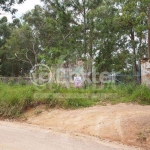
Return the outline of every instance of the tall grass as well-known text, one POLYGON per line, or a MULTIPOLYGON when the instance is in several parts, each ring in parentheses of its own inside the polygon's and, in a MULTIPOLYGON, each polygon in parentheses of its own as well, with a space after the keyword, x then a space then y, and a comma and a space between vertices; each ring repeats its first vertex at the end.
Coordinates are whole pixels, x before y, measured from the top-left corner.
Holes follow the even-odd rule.
POLYGON ((73 88, 66 88, 60 85, 54 84, 50 86, 48 85, 45 87, 37 87, 32 85, 16 84, 12 84, 0 83, 0 116, 11 117, 16 117, 20 116, 20 114, 27 110, 29 107, 33 107, 41 104, 45 104, 48 107, 59 107, 67 109, 68 108, 73 108, 71 109, 93 106, 99 104, 103 104, 111 103, 113 104, 123 102, 129 102, 149 105, 150 103, 150 89, 144 85, 137 85, 133 84, 125 85, 117 85, 109 84, 102 87, 89 86, 85 89, 86 88, 76 89, 72 87, 73 88))
POLYGON ((33 100, 33 96, 34 90, 33 86, 28 86, 14 85, 10 85, 2 83, 0 83, 0 115, 7 116, 19 116, 19 114, 23 112, 30 104, 33 100))

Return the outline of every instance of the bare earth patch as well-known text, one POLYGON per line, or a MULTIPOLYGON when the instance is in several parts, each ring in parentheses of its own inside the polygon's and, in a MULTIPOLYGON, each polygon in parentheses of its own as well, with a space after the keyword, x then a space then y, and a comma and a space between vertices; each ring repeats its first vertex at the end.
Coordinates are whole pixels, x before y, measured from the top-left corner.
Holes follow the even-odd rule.
POLYGON ((142 149, 146 150, 150 149, 150 106, 143 106, 131 104, 116 104, 118 105, 96 106, 82 109, 74 110, 53 109, 45 110, 45 106, 41 106, 34 109, 29 110, 25 113, 25 117, 27 118, 26 122, 30 124, 34 124, 39 125, 42 127, 47 127, 55 131, 67 132, 75 134, 83 134, 97 137, 103 139, 107 139, 111 141, 116 141, 120 142, 124 144, 142 147, 142 149))

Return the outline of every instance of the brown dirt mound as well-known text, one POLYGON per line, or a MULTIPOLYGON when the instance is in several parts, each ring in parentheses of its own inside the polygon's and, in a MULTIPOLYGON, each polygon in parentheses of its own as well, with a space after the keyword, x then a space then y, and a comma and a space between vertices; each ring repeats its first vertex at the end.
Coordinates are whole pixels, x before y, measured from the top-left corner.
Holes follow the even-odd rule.
POLYGON ((27 119, 26 121, 27 123, 39 125, 43 127, 47 127, 56 131, 84 134, 93 136, 98 137, 102 139, 108 139, 111 141, 118 141, 124 144, 136 146, 140 146, 146 150, 150 149, 150 106, 144 106, 129 104, 117 104, 119 105, 96 106, 88 108, 81 109, 75 110, 71 110, 53 109, 45 110, 45 106, 41 106, 26 112, 25 115, 27 119))

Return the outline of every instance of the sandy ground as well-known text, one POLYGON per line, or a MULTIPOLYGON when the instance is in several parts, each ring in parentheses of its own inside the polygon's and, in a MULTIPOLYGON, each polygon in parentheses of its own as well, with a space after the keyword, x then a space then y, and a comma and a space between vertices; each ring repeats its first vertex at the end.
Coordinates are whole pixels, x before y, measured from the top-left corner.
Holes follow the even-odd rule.
POLYGON ((17 122, 12 123, 8 122, 0 121, 0 150, 85 150, 132 150, 136 150, 136 148, 128 147, 123 145, 107 143, 105 142, 100 142, 100 140, 89 137, 75 136, 68 134, 61 133, 55 132, 35 126, 31 125, 16 123, 17 122))
POLYGON ((117 141, 124 144, 129 145, 136 146, 140 147, 145 150, 150 150, 150 106, 144 106, 129 104, 117 104, 119 105, 97 106, 87 108, 75 110, 71 110, 53 109, 45 110, 45 106, 41 106, 30 110, 25 113, 26 123, 38 125, 42 127, 46 127, 54 131, 56 131, 74 134, 82 134, 96 137, 100 139, 107 139, 110 141, 117 141))

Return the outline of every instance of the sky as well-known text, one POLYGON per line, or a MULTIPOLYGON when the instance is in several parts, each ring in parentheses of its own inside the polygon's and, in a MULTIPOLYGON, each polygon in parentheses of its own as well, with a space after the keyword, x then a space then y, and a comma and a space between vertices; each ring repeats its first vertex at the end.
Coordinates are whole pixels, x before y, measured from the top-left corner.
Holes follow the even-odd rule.
MULTIPOLYGON (((34 8, 35 5, 41 5, 41 7, 43 3, 39 0, 27 0, 23 3, 18 5, 19 4, 16 4, 12 7, 18 10, 14 16, 16 16, 16 18, 20 18, 22 15, 28 11, 29 11, 34 8)), ((12 15, 9 13, 7 13, 3 12, 1 16, 0 17, 0 18, 4 16, 7 16, 9 22, 13 21, 12 20, 12 15)))

